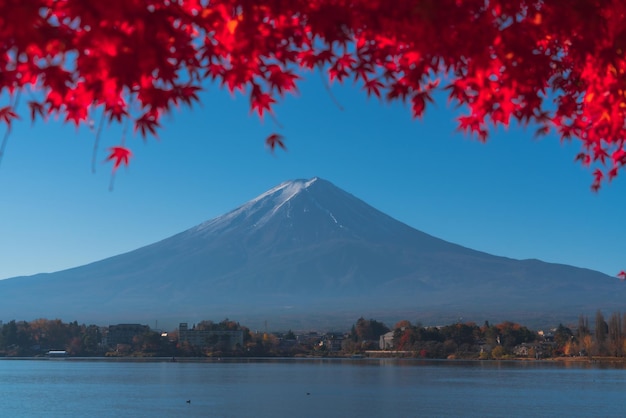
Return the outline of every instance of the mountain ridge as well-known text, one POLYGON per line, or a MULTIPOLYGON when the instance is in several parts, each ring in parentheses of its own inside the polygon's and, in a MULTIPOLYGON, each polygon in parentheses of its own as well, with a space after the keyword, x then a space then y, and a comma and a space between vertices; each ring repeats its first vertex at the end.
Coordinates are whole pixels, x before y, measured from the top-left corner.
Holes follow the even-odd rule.
MULTIPOLYGON (((260 314, 266 317, 293 316, 301 310, 301 321, 321 310, 333 317, 333 312, 374 313, 412 312, 416 318, 430 313, 434 319, 451 315, 491 320, 508 315, 534 316, 563 313, 563 321, 583 313, 590 314, 597 309, 620 308, 624 292, 618 281, 592 270, 534 260, 520 260, 488 254, 439 239, 394 219, 327 181, 316 177, 283 182, 231 211, 167 238, 132 251, 62 271, 0 280, 0 319, 29 315, 75 320, 81 313, 103 320, 117 318, 124 321, 158 319, 160 323, 219 315, 259 321, 260 314)), ((344 318, 348 323, 356 318, 344 318)))

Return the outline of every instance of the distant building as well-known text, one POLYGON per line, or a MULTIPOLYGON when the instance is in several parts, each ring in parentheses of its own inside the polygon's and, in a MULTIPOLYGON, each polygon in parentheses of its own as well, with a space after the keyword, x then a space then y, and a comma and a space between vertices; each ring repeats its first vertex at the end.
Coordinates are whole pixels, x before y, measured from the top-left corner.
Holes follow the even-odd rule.
POLYGON ((132 344, 134 336, 148 333, 150 329, 147 325, 133 324, 119 324, 117 325, 111 325, 108 327, 108 331, 106 339, 106 344, 109 346, 116 346, 119 344, 132 344))
POLYGON ((545 332, 543 330, 539 330, 537 333, 539 337, 540 337, 545 341, 550 341, 548 342, 554 341, 554 332, 551 331, 545 332))
POLYGON ((67 356, 67 352, 64 350, 51 350, 47 352, 47 356, 50 357, 65 357, 67 356))
POLYGON ((381 350, 392 350, 394 347, 394 333, 395 332, 391 331, 384 334, 379 337, 379 346, 381 350))
POLYGON ((179 341, 188 343, 190 345, 200 347, 205 347, 217 344, 221 342, 231 349, 243 346, 243 330, 203 330, 189 329, 187 323, 179 323, 179 341))
POLYGON ((532 354, 534 356, 536 356, 538 344, 535 344, 523 343, 518 345, 513 348, 513 354, 519 357, 528 357, 532 354))
POLYGON ((341 351, 344 339, 344 335, 341 333, 337 333, 329 332, 322 336, 318 346, 323 347, 330 352, 336 352, 341 351))
POLYGON ((309 333, 298 335, 297 334, 296 339, 299 344, 307 345, 311 346, 316 345, 322 340, 322 337, 316 332, 307 332, 309 333))

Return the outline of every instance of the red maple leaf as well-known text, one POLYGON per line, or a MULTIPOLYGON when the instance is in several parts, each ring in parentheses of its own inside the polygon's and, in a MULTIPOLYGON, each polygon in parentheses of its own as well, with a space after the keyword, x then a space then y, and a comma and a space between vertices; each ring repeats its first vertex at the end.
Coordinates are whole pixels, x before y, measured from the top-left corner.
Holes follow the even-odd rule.
POLYGON ((373 94, 379 98, 381 98, 380 89, 385 86, 382 83, 376 79, 370 79, 366 81, 365 80, 364 88, 366 89, 368 97, 372 95, 373 94))
POLYGON ((10 127, 13 119, 19 119, 19 117, 14 111, 12 106, 7 106, 0 108, 0 121, 4 122, 10 127))
POLYGON ((156 128, 160 127, 158 120, 158 113, 151 111, 145 113, 135 121, 135 133, 138 129, 144 139, 148 132, 157 137, 156 128))
POLYGON ((130 158, 132 157, 132 152, 128 148, 121 146, 115 146, 110 148, 109 149, 110 153, 106 160, 109 161, 114 159, 113 173, 117 170, 121 164, 128 166, 130 158))
MULTIPOLYGON (((181 87, 176 91, 179 99, 186 105, 191 106, 194 101, 199 103, 199 98, 197 92, 203 89, 197 86, 190 85, 186 85, 181 87)), ((177 98, 175 96, 174 100, 175 104, 177 102, 177 98)))
POLYGON ((258 86, 255 86, 252 91, 250 96, 251 104, 251 109, 252 111, 256 110, 262 119, 265 109, 271 114, 271 105, 277 101, 266 93, 262 92, 258 86))
POLYGON ((594 192, 598 191, 601 185, 602 181, 604 177, 604 172, 598 168, 594 170, 593 174, 594 180, 591 187, 594 192))
POLYGON ((45 118, 45 108, 44 104, 41 103, 36 101, 29 101, 28 104, 31 114, 31 121, 32 119, 33 123, 37 115, 41 116, 44 120, 45 118))
POLYGON ((121 122, 123 118, 127 117, 129 114, 126 108, 125 103, 121 100, 120 100, 110 105, 107 105, 106 109, 106 113, 108 113, 109 117, 109 122, 116 120, 117 122, 121 122))
POLYGON ((274 133, 268 136, 265 141, 266 144, 269 148, 271 152, 275 152, 274 151, 277 145, 278 146, 284 150, 286 150, 286 147, 284 143, 284 138, 282 135, 274 133))
POLYGON ((278 91, 279 95, 283 95, 284 91, 291 91, 295 90, 295 81, 301 78, 290 71, 284 71, 277 65, 270 65, 267 69, 269 74, 268 81, 272 89, 278 91))
POLYGON ((297 57, 299 61, 300 66, 303 68, 313 69, 318 63, 317 57, 312 49, 307 49, 299 52, 297 57))
POLYGON ((414 95, 411 100, 412 104, 412 112, 414 117, 422 117, 427 103, 428 102, 432 103, 433 101, 429 93, 427 92, 419 92, 414 95))

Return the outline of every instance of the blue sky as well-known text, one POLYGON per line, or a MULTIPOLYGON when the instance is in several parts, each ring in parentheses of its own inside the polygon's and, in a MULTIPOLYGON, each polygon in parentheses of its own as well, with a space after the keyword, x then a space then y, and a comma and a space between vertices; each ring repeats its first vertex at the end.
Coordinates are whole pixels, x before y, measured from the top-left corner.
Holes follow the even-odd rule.
POLYGON ((427 109, 423 120, 412 120, 409 107, 368 99, 358 86, 333 84, 331 98, 318 74, 308 72, 297 97, 288 96, 274 109, 281 128, 268 117, 263 121, 250 114, 247 96, 234 96, 212 85, 201 95, 202 104, 180 109, 164 119, 159 139, 130 137, 127 143, 135 152, 129 168, 119 170, 112 193, 108 190, 111 166, 103 163, 107 147, 120 143, 121 127, 114 125, 103 130, 96 174, 91 174, 91 154, 95 133, 50 119, 47 123, 24 120, 15 125, 0 167, 0 279, 70 268, 136 249, 223 214, 285 180, 320 176, 402 222, 437 237, 478 250, 518 259, 532 258, 584 267, 615 275, 626 266, 621 243, 625 230, 621 212, 626 203, 626 172, 596 193, 590 192, 591 172, 573 161, 579 144, 561 144, 555 134, 536 141, 533 128, 512 127, 494 132, 486 145, 456 131, 455 112, 442 99, 427 109), (288 152, 269 153, 264 146, 264 138, 274 131, 286 136, 288 152))

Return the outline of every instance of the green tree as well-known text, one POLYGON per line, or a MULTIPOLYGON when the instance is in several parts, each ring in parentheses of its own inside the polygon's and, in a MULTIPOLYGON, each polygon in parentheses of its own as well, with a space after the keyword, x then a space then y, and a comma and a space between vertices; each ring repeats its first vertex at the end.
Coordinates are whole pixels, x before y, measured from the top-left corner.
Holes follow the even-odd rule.
POLYGON ((17 325, 15 320, 11 320, 11 321, 3 325, 2 329, 2 333, 3 339, 2 337, 3 349, 7 349, 18 344, 18 339, 17 334, 18 330, 17 325))
POLYGON ((99 353, 100 349, 100 344, 102 340, 102 336, 99 327, 94 325, 88 325, 90 326, 84 327, 84 331, 82 337, 82 353, 85 355, 95 355, 99 353))
POLYGON ((21 321, 17 323, 17 344, 19 348, 19 355, 26 355, 31 354, 30 348, 33 344, 32 334, 29 323, 25 321, 21 321))

